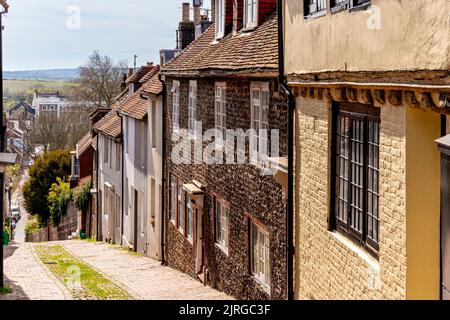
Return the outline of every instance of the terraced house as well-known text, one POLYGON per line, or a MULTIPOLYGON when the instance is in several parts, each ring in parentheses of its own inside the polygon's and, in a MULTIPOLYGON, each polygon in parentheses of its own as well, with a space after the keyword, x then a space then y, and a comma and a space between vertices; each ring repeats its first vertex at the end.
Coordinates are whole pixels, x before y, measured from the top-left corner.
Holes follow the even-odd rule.
POLYGON ((120 97, 118 113, 121 118, 123 135, 124 161, 123 174, 124 188, 123 192, 124 198, 124 214, 122 218, 123 228, 123 244, 131 247, 136 251, 158 260, 162 260, 161 223, 162 182, 162 84, 158 78, 159 67, 148 64, 129 77, 126 81, 127 88, 120 97))
POLYGON ((203 282, 241 299, 283 299, 287 298, 286 213, 287 194, 279 182, 286 174, 287 136, 287 102, 278 82, 278 54, 276 1, 261 0, 249 1, 216 0, 212 2, 214 25, 209 28, 161 71, 166 87, 166 128, 167 161, 166 170, 165 251, 167 264, 186 273, 203 282))
MULTIPOLYGON (((450 76, 449 40, 450 28, 448 21, 450 1, 323 0, 281 0, 283 13, 283 70, 296 101, 295 124, 295 179, 296 239, 295 292, 298 299, 436 299, 448 296, 449 280, 448 246, 445 240, 442 247, 442 266, 440 260, 440 156, 435 140, 448 133, 449 126, 445 115, 449 110, 450 76)), ((443 226, 443 239, 448 239, 448 227, 443 226)), ((440 140, 440 144, 445 150, 446 140, 440 140)), ((449 221, 445 214, 442 221, 449 221)))

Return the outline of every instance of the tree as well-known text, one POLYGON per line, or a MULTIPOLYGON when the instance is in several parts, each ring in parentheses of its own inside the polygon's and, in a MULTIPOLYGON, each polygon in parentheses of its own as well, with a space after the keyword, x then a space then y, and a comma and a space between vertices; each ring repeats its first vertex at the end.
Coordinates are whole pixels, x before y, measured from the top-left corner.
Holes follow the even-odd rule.
POLYGON ((115 98, 120 92, 120 86, 124 72, 127 68, 126 64, 122 62, 115 63, 109 56, 101 55, 99 51, 94 51, 85 65, 80 68, 80 76, 76 82, 80 84, 72 90, 75 102, 80 105, 91 105, 100 108, 111 108, 115 100, 115 98))
POLYGON ((35 164, 29 168, 29 177, 22 190, 26 210, 33 215, 37 215, 41 224, 45 226, 50 216, 50 214, 47 199, 49 191, 53 183, 57 182, 57 177, 64 179, 68 178, 71 172, 70 159, 70 152, 63 150, 57 150, 53 151, 47 152, 35 160, 35 164))

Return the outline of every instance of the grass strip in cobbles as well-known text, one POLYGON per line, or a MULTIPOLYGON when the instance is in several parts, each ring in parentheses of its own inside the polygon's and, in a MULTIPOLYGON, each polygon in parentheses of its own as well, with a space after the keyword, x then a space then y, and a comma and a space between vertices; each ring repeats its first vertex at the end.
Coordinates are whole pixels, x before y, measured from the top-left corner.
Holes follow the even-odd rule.
POLYGON ((100 273, 73 255, 61 245, 42 245, 35 245, 35 252, 41 260, 56 277, 60 281, 66 286, 75 299, 98 300, 128 300, 132 298, 126 291, 105 277, 100 273))

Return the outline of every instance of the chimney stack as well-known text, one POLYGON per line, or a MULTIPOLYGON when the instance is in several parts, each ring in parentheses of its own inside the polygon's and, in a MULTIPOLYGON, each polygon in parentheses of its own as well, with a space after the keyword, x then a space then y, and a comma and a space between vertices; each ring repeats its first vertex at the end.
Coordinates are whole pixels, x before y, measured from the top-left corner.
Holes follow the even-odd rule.
POLYGON ((215 0, 211 0, 211 20, 214 24, 215 22, 215 16, 216 12, 215 7, 215 2, 216 2, 215 0))
POLYGON ((190 4, 185 2, 185 3, 182 4, 182 22, 186 22, 190 21, 190 4))
POLYGON ((194 21, 195 23, 200 22, 201 18, 201 13, 200 6, 195 5, 194 8, 194 21))

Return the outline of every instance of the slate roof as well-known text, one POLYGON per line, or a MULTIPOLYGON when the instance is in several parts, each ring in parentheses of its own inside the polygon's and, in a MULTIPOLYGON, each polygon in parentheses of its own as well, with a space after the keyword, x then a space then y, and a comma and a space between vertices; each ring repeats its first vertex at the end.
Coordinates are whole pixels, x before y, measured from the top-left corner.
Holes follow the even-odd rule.
POLYGON ((26 102, 24 101, 22 101, 8 111, 9 115, 11 115, 18 110, 18 109, 22 107, 29 113, 33 116, 37 115, 36 114, 36 110, 30 105, 26 102))
POLYGON ((78 157, 80 157, 92 144, 93 140, 90 132, 89 131, 76 145, 77 158, 78 157))
POLYGON ((278 34, 277 15, 273 14, 269 19, 252 32, 238 32, 235 36, 231 33, 219 41, 215 41, 215 29, 214 24, 210 27, 178 56, 161 69, 163 74, 191 74, 211 70, 256 72, 275 71, 278 69, 278 34))

